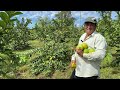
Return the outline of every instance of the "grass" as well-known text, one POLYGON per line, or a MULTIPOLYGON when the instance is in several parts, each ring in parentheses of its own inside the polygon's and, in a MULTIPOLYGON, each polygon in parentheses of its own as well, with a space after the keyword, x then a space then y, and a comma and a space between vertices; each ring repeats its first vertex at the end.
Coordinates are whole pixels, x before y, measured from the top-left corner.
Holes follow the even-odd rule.
POLYGON ((70 68, 68 69, 67 70, 63 72, 57 71, 53 74, 52 79, 69 79, 73 70, 73 69, 70 68))
POLYGON ((99 78, 104 79, 120 79, 120 72, 119 67, 105 67, 107 68, 102 68, 101 71, 101 77, 99 78))
POLYGON ((41 40, 31 40, 28 42, 32 48, 38 48, 42 46, 43 46, 44 43, 42 42, 39 41, 41 40))
MULTIPOLYGON (((60 71, 56 70, 51 77, 47 77, 45 74, 45 72, 42 73, 37 75, 38 76, 32 75, 29 71, 29 69, 25 66, 22 67, 21 66, 19 70, 21 75, 20 74, 18 78, 27 79, 69 79, 73 70, 72 68, 68 68, 64 71, 60 71)), ((105 68, 101 68, 100 73, 101 73, 100 78, 101 79, 120 79, 120 72, 119 67, 107 67, 105 68)))

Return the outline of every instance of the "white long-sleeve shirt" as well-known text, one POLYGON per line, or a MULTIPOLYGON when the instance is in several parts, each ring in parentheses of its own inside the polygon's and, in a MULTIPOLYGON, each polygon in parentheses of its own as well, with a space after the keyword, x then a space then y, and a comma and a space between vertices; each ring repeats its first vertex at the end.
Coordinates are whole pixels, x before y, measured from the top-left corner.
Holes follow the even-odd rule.
POLYGON ((100 64, 101 60, 105 57, 107 45, 105 38, 100 34, 95 31, 88 37, 86 37, 88 38, 84 41, 84 39, 86 35, 86 33, 85 33, 81 36, 79 40, 79 44, 82 43, 83 40, 85 43, 87 43, 88 46, 95 49, 95 52, 86 54, 84 52, 83 57, 81 57, 75 52, 76 53, 72 55, 72 60, 76 60, 76 64, 77 64, 75 71, 75 75, 79 77, 87 77, 96 76, 100 76, 100 64))

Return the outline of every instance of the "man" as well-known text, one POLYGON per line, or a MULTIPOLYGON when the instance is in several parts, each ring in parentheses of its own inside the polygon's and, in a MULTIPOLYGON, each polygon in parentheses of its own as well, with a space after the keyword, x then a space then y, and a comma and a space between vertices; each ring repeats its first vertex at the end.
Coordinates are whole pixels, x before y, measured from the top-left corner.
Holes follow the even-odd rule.
POLYGON ((79 40, 79 44, 84 43, 82 42, 87 43, 88 46, 95 49, 95 52, 91 53, 83 53, 83 50, 79 49, 77 49, 75 50, 75 54, 72 55, 72 59, 71 62, 75 62, 74 61, 76 62, 76 67, 72 74, 70 78, 73 79, 96 79, 100 77, 100 64, 101 60, 105 57, 107 44, 105 39, 101 34, 96 32, 97 20, 93 17, 89 17, 85 20, 84 25, 85 33, 81 36, 79 40))

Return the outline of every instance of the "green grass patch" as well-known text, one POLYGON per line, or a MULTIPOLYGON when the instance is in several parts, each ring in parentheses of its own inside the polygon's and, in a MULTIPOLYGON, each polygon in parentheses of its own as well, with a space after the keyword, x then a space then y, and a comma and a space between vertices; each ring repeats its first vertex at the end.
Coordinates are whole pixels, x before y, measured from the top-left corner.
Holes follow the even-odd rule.
POLYGON ((101 72, 100 70, 101 74, 100 78, 103 79, 120 79, 120 72, 119 67, 113 67, 115 68, 111 67, 107 67, 105 68, 101 68, 101 72))
POLYGON ((38 48, 43 46, 45 44, 39 40, 30 40, 29 43, 32 48, 38 48))

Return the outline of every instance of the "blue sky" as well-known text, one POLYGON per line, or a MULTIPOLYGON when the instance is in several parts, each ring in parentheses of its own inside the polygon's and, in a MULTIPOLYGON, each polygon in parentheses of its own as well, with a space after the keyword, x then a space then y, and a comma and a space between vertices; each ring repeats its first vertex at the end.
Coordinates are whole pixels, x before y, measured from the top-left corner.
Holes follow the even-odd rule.
MULTIPOLYGON (((17 16, 17 17, 20 21, 22 17, 31 19, 32 20, 32 24, 29 24, 29 28, 35 27, 34 26, 36 22, 39 17, 49 17, 50 19, 55 18, 55 14, 56 14, 60 11, 23 11, 22 10, 23 14, 17 16)), ((72 16, 76 18, 75 24, 77 25, 75 26, 79 26, 83 25, 83 23, 86 17, 93 16, 91 17, 96 17, 97 19, 100 18, 99 14, 95 11, 72 11, 72 16)), ((113 12, 112 14, 112 18, 115 18, 116 13, 113 12)))

